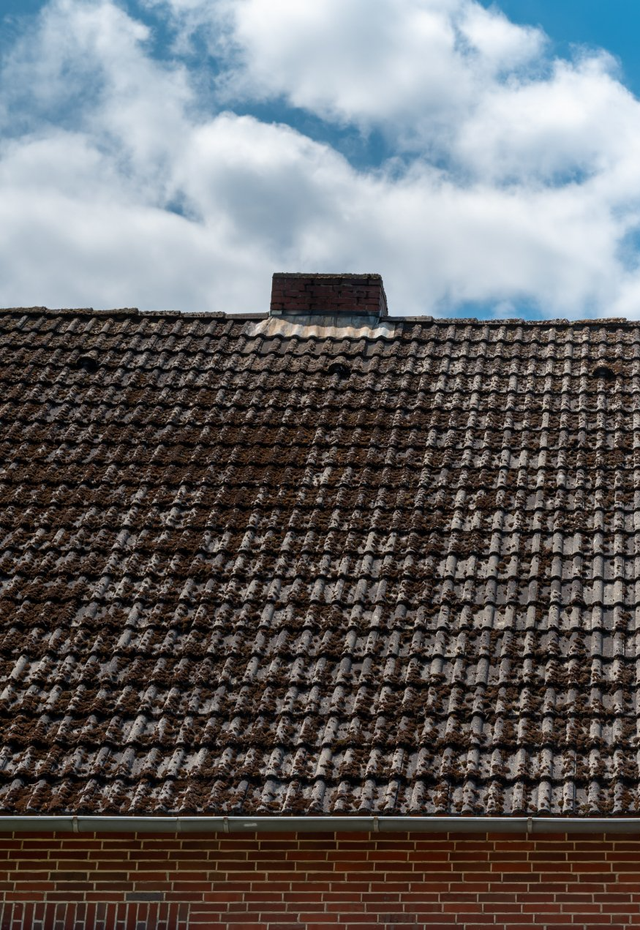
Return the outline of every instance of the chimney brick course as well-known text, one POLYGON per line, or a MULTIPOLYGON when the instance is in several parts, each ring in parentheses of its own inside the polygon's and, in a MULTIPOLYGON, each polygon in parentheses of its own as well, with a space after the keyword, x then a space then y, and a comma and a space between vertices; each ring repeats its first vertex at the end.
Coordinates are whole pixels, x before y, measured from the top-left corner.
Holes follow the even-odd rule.
POLYGON ((273 275, 270 312, 273 317, 291 314, 331 315, 340 314, 373 316, 377 318, 387 317, 387 308, 386 297, 381 276, 376 274, 345 274, 339 275, 317 274, 277 273, 273 275))

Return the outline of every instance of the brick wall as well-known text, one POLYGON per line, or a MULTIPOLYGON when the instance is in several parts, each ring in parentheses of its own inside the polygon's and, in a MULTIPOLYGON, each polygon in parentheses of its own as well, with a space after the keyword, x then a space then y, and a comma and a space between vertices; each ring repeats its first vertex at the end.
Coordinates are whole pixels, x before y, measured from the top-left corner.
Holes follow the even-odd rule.
POLYGON ((198 925, 213 928, 232 927, 256 930, 322 930, 337 925, 348 930, 462 927, 471 930, 492 926, 512 930, 535 927, 556 930, 570 926, 588 928, 640 926, 640 836, 543 835, 528 839, 525 835, 381 835, 353 834, 289 834, 209 836, 55 835, 18 834, 0 838, 2 928, 88 928, 126 930, 155 927, 177 930, 198 925))
POLYGON ((271 315, 280 315, 286 313, 320 314, 324 313, 369 314, 386 317, 387 311, 386 297, 381 277, 377 275, 315 275, 277 273, 273 275, 270 311, 271 315))

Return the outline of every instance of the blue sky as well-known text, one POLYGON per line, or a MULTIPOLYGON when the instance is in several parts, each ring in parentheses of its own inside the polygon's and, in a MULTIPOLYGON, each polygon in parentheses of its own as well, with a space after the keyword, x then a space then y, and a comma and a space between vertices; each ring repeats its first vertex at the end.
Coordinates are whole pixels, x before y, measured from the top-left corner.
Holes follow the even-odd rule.
POLYGON ((517 23, 541 26, 554 44, 556 53, 568 57, 575 46, 585 45, 594 49, 604 48, 619 59, 624 81, 636 94, 640 93, 640 57, 638 53, 638 37, 640 30, 640 4, 633 0, 547 0, 504 0, 499 6, 511 20, 517 23))
POLYGON ((500 5, 465 0, 137 0, 0 0, 0 304, 243 311, 265 310, 273 270, 382 272, 392 313, 545 317, 640 316, 640 59, 634 46, 640 25, 640 5, 630 0, 504 0, 500 5))

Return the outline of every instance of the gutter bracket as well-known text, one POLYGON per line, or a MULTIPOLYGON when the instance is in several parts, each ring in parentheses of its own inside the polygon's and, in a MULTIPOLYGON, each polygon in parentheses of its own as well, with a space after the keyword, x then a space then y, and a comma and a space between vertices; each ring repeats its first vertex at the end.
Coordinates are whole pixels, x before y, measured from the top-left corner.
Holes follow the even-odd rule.
POLYGON ((224 815, 223 820, 223 831, 228 834, 230 832, 229 821, 228 817, 224 815))
POLYGON ((72 831, 74 834, 78 834, 80 832, 79 828, 79 824, 77 816, 74 815, 72 818, 72 831))
POLYGON ((373 819, 373 832, 377 834, 378 833, 380 832, 379 821, 379 820, 378 816, 374 816, 373 819))
POLYGON ((527 830, 526 828, 527 835, 531 835, 533 832, 533 820, 530 816, 527 819, 527 830))

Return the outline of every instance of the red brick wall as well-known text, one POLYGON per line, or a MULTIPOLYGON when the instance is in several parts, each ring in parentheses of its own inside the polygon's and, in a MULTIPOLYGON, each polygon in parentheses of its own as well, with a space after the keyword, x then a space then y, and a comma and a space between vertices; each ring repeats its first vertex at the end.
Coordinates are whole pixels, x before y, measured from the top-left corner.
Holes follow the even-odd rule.
POLYGON ((370 835, 354 834, 277 834, 177 837, 141 835, 17 835, 0 838, 1 928, 131 930, 145 928, 230 927, 263 930, 325 930, 329 925, 356 930, 371 928, 485 928, 565 930, 569 926, 588 928, 640 926, 640 836, 520 835, 370 835))
POLYGON ((381 277, 368 275, 312 275, 277 273, 273 275, 270 310, 271 314, 292 313, 359 313, 379 315, 386 315, 386 298, 381 277))

